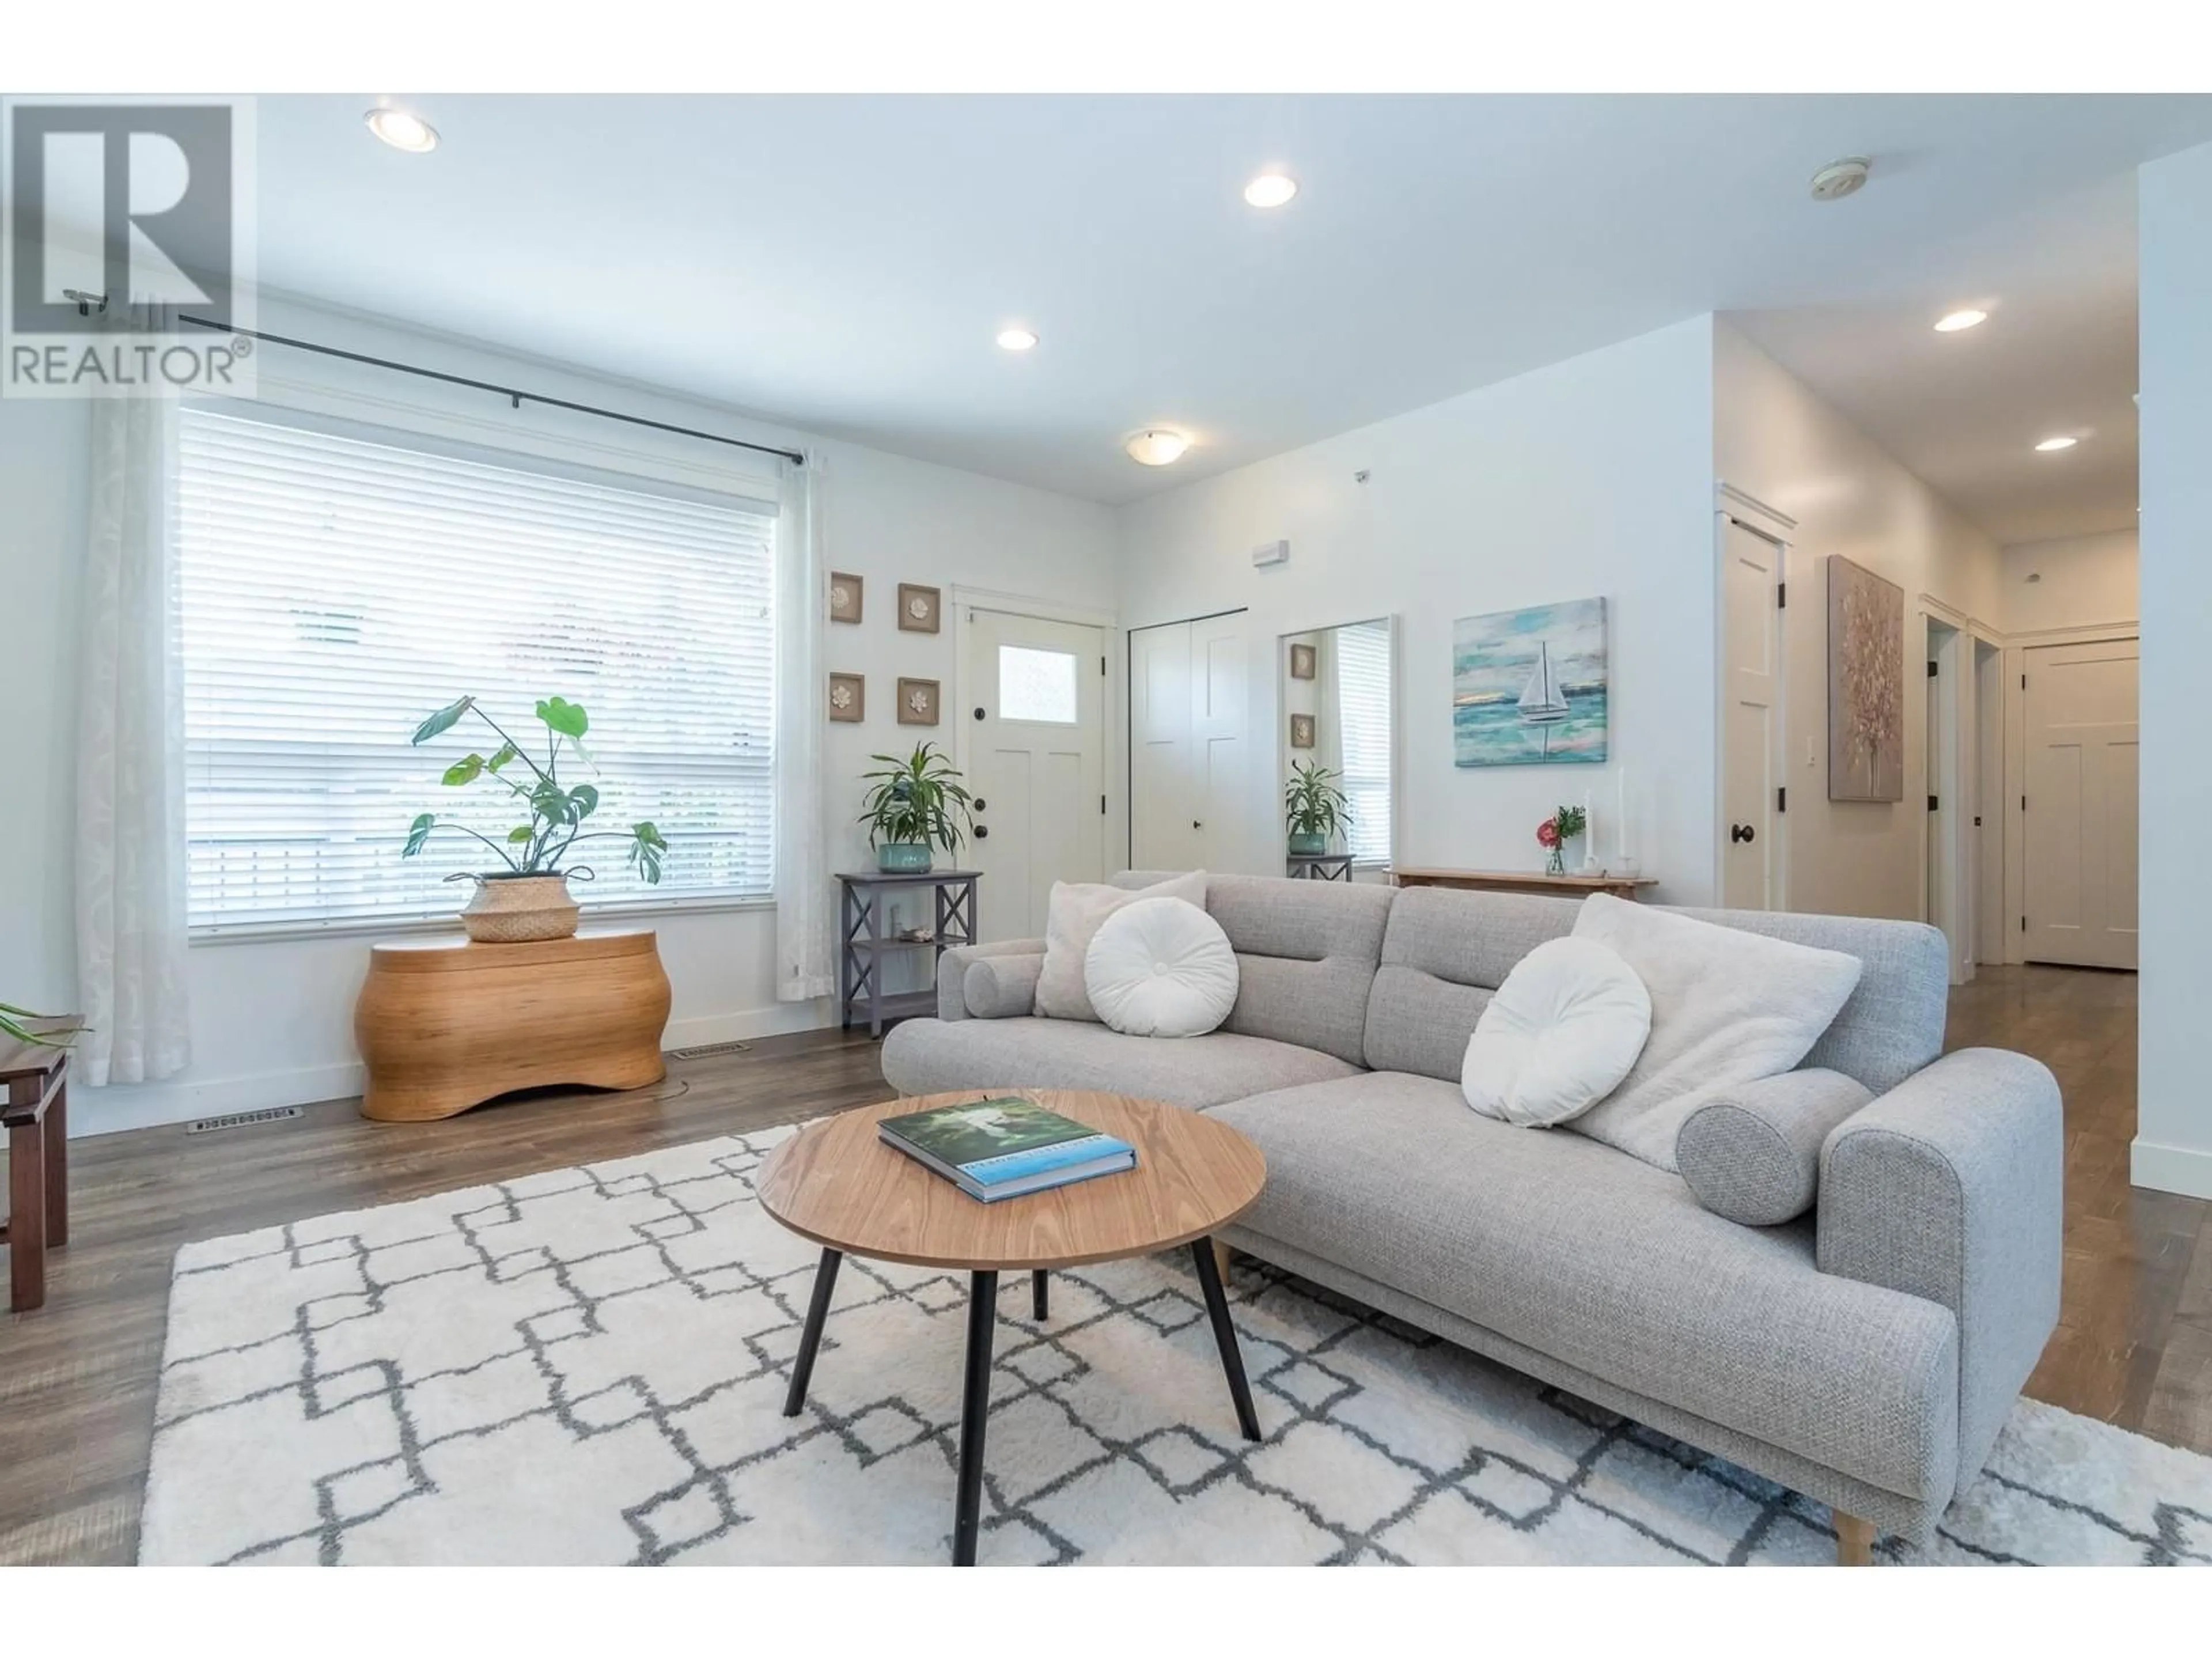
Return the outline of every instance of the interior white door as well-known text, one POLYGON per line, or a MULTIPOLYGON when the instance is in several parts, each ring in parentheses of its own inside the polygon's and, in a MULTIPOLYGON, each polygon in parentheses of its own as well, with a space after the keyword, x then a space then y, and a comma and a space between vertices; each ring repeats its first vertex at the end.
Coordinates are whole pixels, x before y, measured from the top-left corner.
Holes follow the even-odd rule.
POLYGON ((2026 659, 2025 955, 2028 960, 2125 969, 2137 965, 2138 646, 2135 640, 2029 648, 2026 659))
POLYGON ((1044 933, 1049 890, 1055 880, 1095 882, 1103 879, 1105 645, 1101 628, 975 609, 969 611, 961 716, 969 722, 964 769, 974 801, 973 866, 981 872, 979 927, 985 940, 1039 937, 1044 933))
POLYGON ((1978 962, 1994 964, 2005 961, 2004 883, 2004 683, 2003 653, 1998 647, 1977 639, 1975 646, 1978 789, 1973 808, 1975 827, 1977 902, 1975 908, 1978 962))
POLYGON ((1130 631, 1131 861, 1133 867, 1164 870, 1243 868, 1249 690, 1245 613, 1237 612, 1130 631))
POLYGON ((1784 762, 1779 586, 1784 574, 1783 545, 1732 518, 1723 518, 1722 539, 1723 653, 1723 795, 1722 903, 1728 908, 1761 910, 1781 908, 1778 810, 1784 762))

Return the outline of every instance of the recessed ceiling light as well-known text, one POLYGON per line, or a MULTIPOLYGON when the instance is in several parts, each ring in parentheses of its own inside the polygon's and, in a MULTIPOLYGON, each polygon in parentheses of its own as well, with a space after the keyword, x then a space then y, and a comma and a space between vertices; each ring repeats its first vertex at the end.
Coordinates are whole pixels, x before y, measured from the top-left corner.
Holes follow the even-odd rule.
POLYGON ((1258 208, 1271 209, 1285 204, 1296 196, 1299 188, 1297 183, 1287 175, 1277 173, 1267 173, 1255 178, 1244 187, 1243 198, 1249 204, 1258 208))
POLYGON ((1014 325, 1000 331, 995 337, 996 343, 1003 349, 1012 352, 1023 352, 1032 349, 1037 344, 1039 337, 1031 330, 1014 325))
POLYGON ((386 143, 404 151, 420 154, 434 150, 440 140, 437 131, 425 121, 400 109, 380 106, 366 112, 364 118, 371 131, 386 143))
POLYGON ((1954 312, 1941 318, 1933 326, 1937 332, 1954 332, 1972 328, 1986 320, 1988 313, 1981 309, 1968 308, 1954 312))
POLYGON ((1138 433, 1126 441, 1125 450, 1133 460, 1149 466, 1162 466, 1172 464, 1182 457, 1189 447, 1190 440, 1182 433, 1164 428, 1152 428, 1138 433))
POLYGON ((2034 445, 2035 451, 2045 453, 2061 451, 2075 447, 2079 441, 2076 437, 2069 435, 2056 435, 2039 441, 2034 445))

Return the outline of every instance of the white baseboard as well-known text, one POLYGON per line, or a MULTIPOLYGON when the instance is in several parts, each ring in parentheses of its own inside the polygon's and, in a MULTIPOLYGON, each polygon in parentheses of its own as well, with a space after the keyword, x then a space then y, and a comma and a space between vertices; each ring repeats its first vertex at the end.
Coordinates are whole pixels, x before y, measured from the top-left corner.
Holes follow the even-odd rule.
POLYGON ((2139 1137, 2131 1143, 2130 1180, 2135 1186, 2200 1199, 2212 1200, 2212 1151, 2150 1142, 2139 1137))
MULTIPOLYGON (((96 1090, 72 1082, 70 1128, 72 1139, 191 1121, 202 1117, 328 1101, 361 1093, 364 1080, 362 1066, 356 1060, 223 1079, 118 1085, 96 1090)), ((836 1023, 834 1001, 825 999, 672 1020, 664 1032, 663 1048, 670 1049, 761 1038, 823 1028, 836 1023)))

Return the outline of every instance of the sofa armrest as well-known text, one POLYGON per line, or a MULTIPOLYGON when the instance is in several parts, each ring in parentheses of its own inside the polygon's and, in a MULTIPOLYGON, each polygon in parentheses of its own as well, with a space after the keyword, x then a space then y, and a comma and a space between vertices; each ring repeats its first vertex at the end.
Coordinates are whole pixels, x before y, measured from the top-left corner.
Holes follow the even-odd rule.
MULTIPOLYGON (((965 986, 969 966, 977 962, 996 957, 1035 957, 1040 968, 1046 943, 1040 939, 957 946, 945 951, 937 958, 937 986, 939 1019, 950 1021, 975 1017, 1002 1017, 997 1011, 971 1007, 966 999, 965 986)), ((1030 988, 1033 997, 1035 975, 1030 978, 1030 988)))
POLYGON ((1952 1309, 1959 1328, 1960 1486, 1978 1472, 2005 1418, 2057 1322, 2062 1263, 2063 1132, 2060 1093, 2051 1073, 2039 1062, 2014 1052, 1975 1048, 1943 1056, 1841 1123, 1824 1142, 1817 1205, 1817 1261, 1820 1271, 1914 1294, 1952 1309))

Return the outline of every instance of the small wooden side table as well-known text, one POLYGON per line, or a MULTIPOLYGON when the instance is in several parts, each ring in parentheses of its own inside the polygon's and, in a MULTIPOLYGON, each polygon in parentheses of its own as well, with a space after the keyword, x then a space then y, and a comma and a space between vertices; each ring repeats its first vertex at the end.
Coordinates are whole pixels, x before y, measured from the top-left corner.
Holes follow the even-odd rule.
MULTIPOLYGON (((68 1049, 0 1038, 0 1122, 6 1129, 9 1168, 9 1218, 0 1231, 9 1249, 11 1310, 21 1312, 41 1307, 46 1297, 46 1251, 66 1246, 69 1234, 67 1084, 68 1049)), ((39 1022, 33 1029, 57 1036, 79 1028, 82 1022, 69 1019, 39 1022)))
POLYGON ((648 1086, 665 1076, 660 1042, 672 1000, 653 932, 588 932, 560 939, 499 945, 445 938, 376 944, 355 1014, 355 1036, 368 1075, 361 1114, 379 1121, 425 1121, 452 1116, 505 1092, 565 1084, 623 1090, 648 1086))
POLYGON ((1659 878, 1645 875, 1589 875, 1577 873, 1552 875, 1539 872, 1510 872, 1402 867, 1393 869, 1394 884, 1399 887, 1434 886, 1461 890, 1556 896, 1579 898, 1598 891, 1631 901, 1639 900, 1642 890, 1657 884, 1659 878))
POLYGON ((893 873, 872 871, 840 872, 839 992, 842 1025, 848 1030, 860 1009, 866 1009, 871 1036, 880 1036, 885 1019, 935 1012, 934 966, 945 949, 976 942, 978 872, 957 870, 893 873), (887 907, 892 896, 933 889, 932 938, 925 939, 902 939, 888 931, 887 907), (884 961, 899 952, 931 951, 932 983, 927 989, 886 994, 881 982, 884 961))

